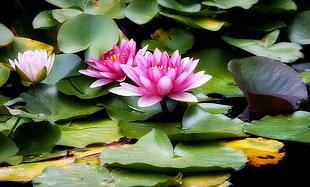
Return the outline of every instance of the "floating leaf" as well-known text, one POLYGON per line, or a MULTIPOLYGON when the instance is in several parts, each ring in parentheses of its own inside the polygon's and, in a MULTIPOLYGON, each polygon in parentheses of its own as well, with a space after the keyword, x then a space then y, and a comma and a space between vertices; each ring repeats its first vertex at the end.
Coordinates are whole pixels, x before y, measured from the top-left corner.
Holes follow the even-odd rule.
MULTIPOLYGON (((145 107, 141 108, 137 106, 137 102, 139 98, 140 97, 125 97, 113 95, 114 96, 107 97, 103 100, 102 101, 106 111, 111 119, 118 121, 128 121, 145 120, 161 112, 162 112, 162 110, 159 104, 154 105, 150 107, 145 107)), ((168 105, 169 109, 173 107, 171 105, 168 101, 168 105)))
POLYGON ((258 12, 266 14, 272 14, 285 13, 288 11, 293 11, 297 10, 297 6, 295 2, 291 0, 270 0, 268 1, 260 1, 259 4, 255 5, 252 9, 258 12))
POLYGON ((275 43, 278 37, 280 32, 279 30, 276 30, 264 36, 261 40, 245 39, 238 39, 226 36, 222 37, 224 41, 232 45, 242 49, 251 53, 258 56, 262 56, 267 57, 285 62, 293 62, 300 58, 302 58, 305 56, 299 51, 303 48, 301 46, 295 43, 283 42, 275 43))
POLYGON ((309 31, 310 25, 310 10, 306 11, 305 11, 298 14, 290 24, 288 28, 288 35, 291 41, 295 42, 296 43, 304 45, 306 44, 310 44, 310 35, 309 31))
POLYGON ((260 137, 258 138, 248 138, 239 140, 227 141, 221 143, 221 144, 230 146, 231 147, 237 150, 242 150, 248 157, 248 162, 247 164, 251 166, 258 167, 265 165, 274 164, 276 164, 285 157, 285 152, 280 152, 284 145, 283 143, 272 139, 267 139, 260 137))
POLYGON ((48 76, 42 83, 51 84, 55 84, 60 80, 66 77, 78 75, 80 75, 79 70, 85 68, 85 64, 81 59, 80 57, 74 54, 60 54, 55 56, 55 59, 52 70, 48 76))
POLYGON ((174 177, 162 174, 151 173, 132 170, 128 170, 114 169, 110 171, 106 168, 101 166, 95 165, 73 164, 69 164, 62 167, 58 167, 52 166, 46 168, 41 175, 37 176, 33 181, 34 187, 47 186, 82 186, 80 187, 89 186, 121 186, 154 186, 159 183, 164 183, 169 180, 174 180, 174 177))
POLYGON ((228 68, 235 79, 239 87, 245 94, 251 110, 263 112, 278 112, 292 110, 298 108, 297 104, 299 100, 307 98, 307 89, 302 79, 295 70, 279 61, 274 60, 264 57, 247 57, 249 58, 236 59, 229 62, 228 68))
POLYGON ((105 95, 109 93, 109 89, 116 86, 116 84, 110 84, 100 87, 91 88, 90 86, 96 79, 91 77, 83 76, 79 76, 77 77, 72 77, 72 78, 59 81, 56 85, 57 89, 62 92, 68 95, 73 95, 78 97, 82 99, 88 99, 97 97, 105 95))
POLYGON ((179 50, 180 54, 184 54, 187 50, 191 49, 194 44, 195 40, 195 39, 192 33, 187 30, 179 28, 173 27, 165 31, 162 29, 157 29, 151 36, 153 40, 145 40, 142 42, 142 46, 148 46, 148 49, 154 51, 156 47, 162 51, 166 51, 171 55, 175 50, 179 50))
POLYGON ((252 123, 248 123, 245 127, 245 131, 251 134, 275 139, 295 141, 301 142, 310 143, 310 130, 309 125, 310 113, 303 111, 298 111, 289 116, 268 116, 258 121, 253 121, 252 123))
POLYGON ((68 53, 73 53, 81 51, 86 50, 86 59, 90 59, 91 56, 98 57, 102 54, 103 51, 111 49, 114 44, 116 44, 119 38, 118 28, 114 20, 106 16, 102 15, 96 15, 82 14, 72 18, 67 21, 60 27, 57 38, 59 47, 63 52, 68 53), (83 25, 83 27, 80 26, 83 25))
POLYGON ((144 24, 148 22, 154 17, 156 16, 159 11, 159 7, 156 0, 132 0, 128 6, 127 7, 125 13, 127 18, 129 18, 129 19, 137 24, 144 24))
POLYGON ((0 23, 0 34, 1 32, 0 41, 0 47, 3 46, 4 46, 12 42, 14 38, 14 36, 12 32, 4 25, 0 23))
POLYGON ((197 28, 201 28, 212 31, 217 31, 221 29, 221 27, 226 23, 223 21, 221 21, 213 19, 208 17, 198 16, 193 16, 187 15, 185 16, 176 14, 172 14, 167 12, 161 11, 160 14, 162 15, 170 18, 181 23, 197 28))
POLYGON ((125 11, 127 0, 90 0, 85 3, 84 12, 85 13, 90 14, 103 15, 116 19, 121 19, 125 17, 125 11))
POLYGON ((158 4, 162 6, 167 8, 172 9, 179 11, 186 12, 196 12, 200 11, 201 7, 200 3, 195 3, 191 2, 186 4, 185 3, 183 4, 179 2, 176 0, 157 0, 158 4))
POLYGON ((228 0, 206 0, 202 2, 202 4, 210 6, 214 6, 223 9, 229 9, 233 7, 240 7, 244 9, 248 9, 252 7, 252 6, 258 2, 258 0, 236 0, 232 1, 228 0))
POLYGON ((33 27, 33 28, 38 29, 50 29, 56 27, 59 23, 53 16, 51 12, 52 11, 45 10, 41 12, 40 12, 34 19, 32 23, 33 27))
POLYGON ((198 105, 204 110, 209 113, 214 114, 222 114, 226 112, 233 107, 231 106, 225 105, 213 103, 199 103, 198 105))
MULTIPOLYGON (((86 106, 84 99, 83 100, 63 94, 57 90, 54 86, 41 84, 35 87, 32 94, 27 93, 23 93, 21 96, 24 100, 26 102, 26 106, 29 113, 34 114, 32 117, 33 119, 42 120, 56 121, 66 119, 78 118, 84 116, 89 115, 103 109, 103 107, 97 106, 95 101, 88 101, 86 106)), ((21 111, 17 111, 16 115, 26 115, 21 111), (21 112, 20 114, 17 112, 21 112)))
POLYGON ((0 87, 1 87, 6 83, 10 76, 10 69, 4 64, 0 63, 0 87))
POLYGON ((215 93, 221 94, 228 97, 242 97, 243 95, 241 91, 236 84, 235 81, 227 69, 227 63, 235 57, 232 54, 225 50, 217 48, 212 48, 208 49, 204 49, 191 52, 186 55, 199 59, 199 63, 195 71, 206 71, 206 73, 212 75, 212 78, 208 82, 201 86, 197 88, 192 89, 193 92, 206 94, 215 93))
POLYGON ((49 3, 58 7, 63 8, 76 7, 83 8, 84 6, 85 1, 84 3, 84 1, 68 0, 45 0, 49 3))
POLYGON ((0 159, 14 155, 19 151, 19 149, 16 145, 14 141, 10 138, 6 136, 0 132, 0 159))
POLYGON ((83 148, 90 144, 97 143, 110 143, 118 140, 123 136, 121 133, 116 121, 105 119, 88 119, 81 121, 77 121, 68 125, 59 125, 62 132, 62 136, 60 140, 57 144, 60 145, 75 147, 83 148))
POLYGON ((51 11, 53 18, 54 18, 59 22, 61 23, 68 20, 69 19, 73 17, 83 13, 81 10, 75 9, 67 9, 61 8, 63 9, 55 9, 51 11))
POLYGON ((42 172, 45 167, 53 165, 54 166, 63 166, 70 163, 74 162, 75 159, 72 157, 66 157, 61 159, 49 161, 39 162, 30 163, 15 165, 17 166, 0 167, 0 180, 5 181, 18 181, 27 182, 33 180, 33 178, 37 176, 42 172))
POLYGON ((20 149, 19 154, 29 155, 34 154, 39 154, 47 152, 50 152, 56 143, 60 138, 61 136, 61 132, 58 126, 56 125, 51 124, 47 122, 33 122, 31 123, 25 123, 19 126, 15 131, 13 135, 13 139, 16 143, 16 144, 20 149))
POLYGON ((230 184, 230 182, 228 182, 228 178, 229 180, 231 174, 230 173, 220 172, 208 172, 210 173, 197 174, 187 175, 185 174, 182 179, 182 183, 181 187, 192 187, 196 186, 207 187, 228 187, 230 184))
POLYGON ((100 160, 101 164, 106 164, 110 166, 121 166, 123 167, 155 171, 168 172, 176 172, 180 171, 185 172, 191 172, 206 171, 238 169, 244 164, 246 163, 246 157, 242 151, 233 151, 230 147, 211 142, 206 143, 192 144, 180 143, 173 147, 167 135, 160 130, 154 129, 144 136, 134 145, 126 145, 119 147, 110 147, 106 149, 101 153, 100 160), (116 158, 115 155, 119 155, 116 158))

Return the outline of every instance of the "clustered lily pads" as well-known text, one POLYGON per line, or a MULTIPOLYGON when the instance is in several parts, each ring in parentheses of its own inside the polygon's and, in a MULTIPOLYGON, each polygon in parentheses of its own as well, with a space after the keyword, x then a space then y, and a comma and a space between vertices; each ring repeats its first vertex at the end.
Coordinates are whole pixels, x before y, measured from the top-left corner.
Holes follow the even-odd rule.
POLYGON ((0 19, 0 181, 31 181, 34 186, 63 186, 67 185, 82 186, 230 186, 230 175, 245 166, 258 167, 275 164, 286 158, 283 149, 287 141, 304 144, 310 143, 308 86, 309 80, 309 55, 308 46, 310 38, 309 29, 310 13, 302 3, 288 0, 252 1, 204 0, 187 1, 179 0, 101 0, 78 1, 64 0, 47 0, 41 4, 26 8, 18 6, 27 6, 27 0, 23 0, 17 5, 11 5, 17 10, 22 10, 23 14, 10 22, 0 19), (31 12, 31 16, 22 16, 31 12))

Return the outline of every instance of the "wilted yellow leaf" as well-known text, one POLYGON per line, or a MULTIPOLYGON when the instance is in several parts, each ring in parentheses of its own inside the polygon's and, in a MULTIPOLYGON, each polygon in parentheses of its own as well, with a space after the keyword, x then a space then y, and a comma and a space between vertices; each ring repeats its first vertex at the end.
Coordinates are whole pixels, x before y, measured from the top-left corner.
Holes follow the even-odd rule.
POLYGON ((234 149, 244 151, 248 158, 248 165, 256 167, 259 167, 263 165, 273 164, 277 164, 280 160, 282 160, 285 154, 285 152, 280 152, 284 145, 283 143, 272 139, 268 139, 260 137, 258 138, 248 138, 244 139, 225 142, 221 142, 221 144, 230 146, 234 149))
POLYGON ((225 187, 230 185, 230 182, 226 181, 230 178, 231 173, 206 173, 204 174, 198 174, 191 176, 184 176, 183 178, 181 187, 225 187))
POLYGON ((0 180, 11 181, 24 181, 22 182, 30 181, 35 177, 39 175, 45 167, 53 165, 56 166, 63 166, 67 164, 72 163, 75 161, 75 157, 66 157, 68 158, 57 159, 59 160, 47 161, 30 163, 15 165, 17 166, 0 167, 0 180))

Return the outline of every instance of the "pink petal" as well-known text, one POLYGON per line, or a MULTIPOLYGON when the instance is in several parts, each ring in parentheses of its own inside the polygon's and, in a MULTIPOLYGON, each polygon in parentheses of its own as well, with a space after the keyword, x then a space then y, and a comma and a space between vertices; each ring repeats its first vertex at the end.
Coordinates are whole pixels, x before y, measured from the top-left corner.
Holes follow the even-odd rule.
POLYGON ((174 92, 176 93, 169 94, 168 97, 175 100, 179 101, 188 102, 198 102, 197 98, 192 94, 187 92, 174 92))
POLYGON ((173 84, 171 80, 168 76, 164 76, 160 78, 157 85, 157 93, 160 95, 164 96, 171 92, 172 88, 173 88, 173 84))
POLYGON ((205 74, 200 77, 201 78, 196 79, 196 81, 192 84, 191 85, 188 89, 190 89, 198 87, 204 84, 209 81, 212 77, 211 75, 205 74))
POLYGON ((135 68, 131 66, 127 65, 124 65, 122 64, 120 65, 123 70, 128 77, 137 84, 140 85, 141 83, 139 78, 139 74, 135 68))
POLYGON ((141 93, 140 95, 138 87, 132 85, 127 83, 121 83, 121 86, 119 87, 117 87, 110 89, 110 92, 118 95, 127 96, 141 96, 141 93))
POLYGON ((105 78, 97 80, 90 85, 90 89, 91 88, 99 87, 105 85, 114 81, 113 79, 103 79, 105 78))
POLYGON ((162 99, 162 97, 157 95, 144 95, 146 96, 142 96, 138 101, 138 106, 141 107, 146 107, 151 106, 161 101, 162 99))

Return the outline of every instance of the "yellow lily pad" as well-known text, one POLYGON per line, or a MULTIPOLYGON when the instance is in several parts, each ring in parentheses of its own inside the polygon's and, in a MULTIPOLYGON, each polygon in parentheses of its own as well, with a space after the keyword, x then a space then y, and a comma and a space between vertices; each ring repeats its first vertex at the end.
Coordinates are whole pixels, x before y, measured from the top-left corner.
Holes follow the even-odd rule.
POLYGON ((283 149, 284 144, 281 142, 272 139, 268 139, 260 137, 256 138, 249 138, 238 140, 231 141, 227 142, 221 142, 221 144, 230 146, 231 147, 236 150, 242 150, 246 154, 248 158, 248 162, 247 164, 251 166, 258 167, 265 165, 273 164, 277 164, 280 160, 282 160, 285 154, 285 152, 281 152, 282 147, 283 149))
POLYGON ((0 180, 7 181, 18 181, 25 182, 33 180, 34 177, 38 176, 42 172, 45 167, 50 166, 63 166, 67 164, 72 163, 75 161, 75 157, 67 157, 60 159, 51 161, 47 161, 31 163, 22 164, 14 166, 2 167, 0 169, 0 180))

